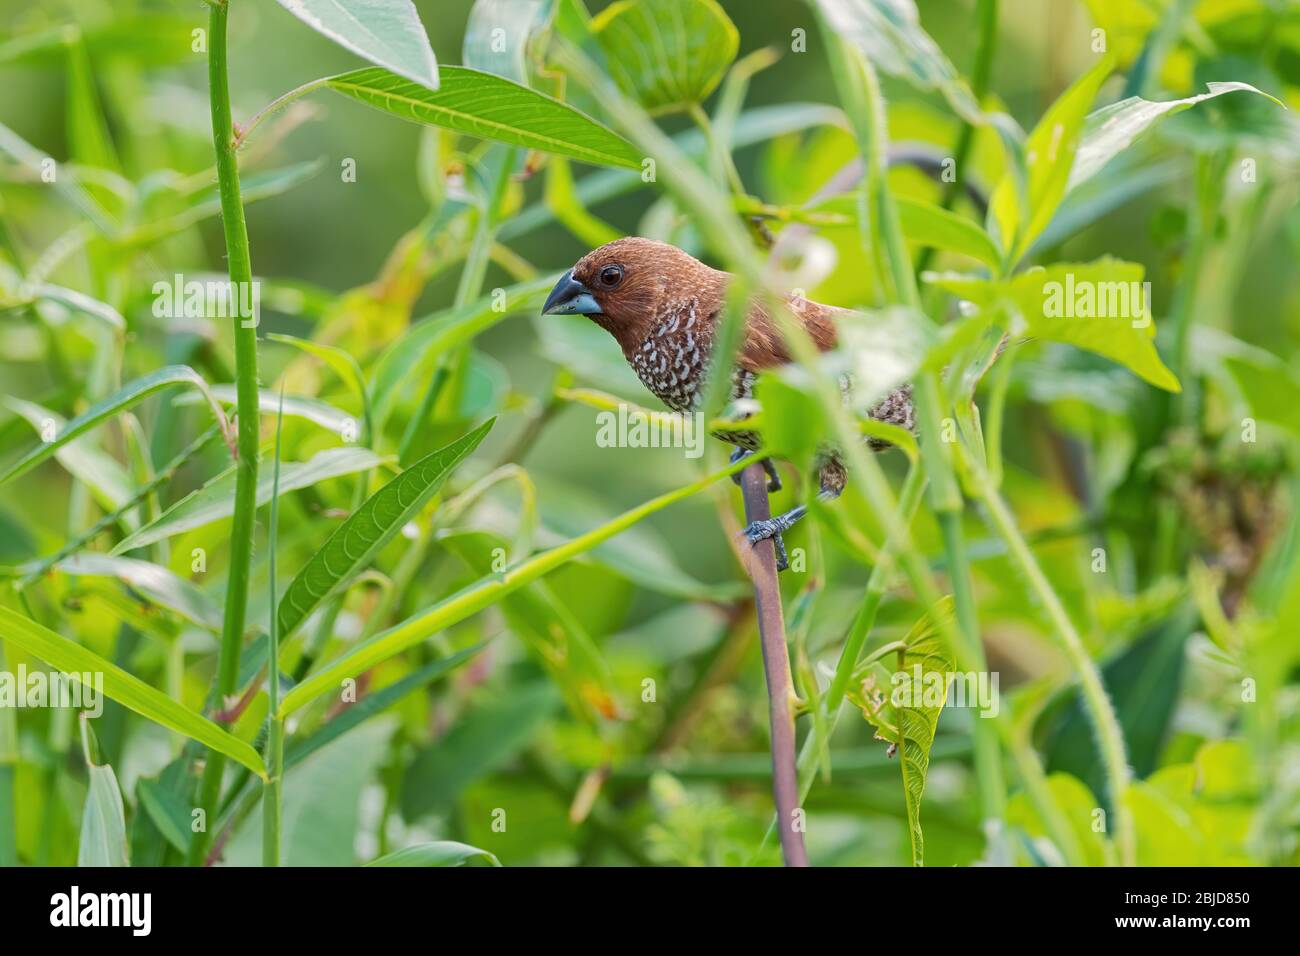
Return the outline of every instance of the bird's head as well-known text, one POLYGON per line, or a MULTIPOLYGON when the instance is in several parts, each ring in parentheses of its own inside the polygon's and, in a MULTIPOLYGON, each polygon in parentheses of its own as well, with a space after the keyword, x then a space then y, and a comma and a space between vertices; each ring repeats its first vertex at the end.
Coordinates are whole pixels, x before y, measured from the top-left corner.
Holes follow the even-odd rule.
POLYGON ((724 298, 728 274, 712 269, 670 244, 631 236, 608 243, 585 255, 560 279, 544 303, 543 314, 585 314, 612 333, 625 350, 635 347, 652 331, 657 320, 687 306, 693 298, 703 317, 715 313, 724 298))

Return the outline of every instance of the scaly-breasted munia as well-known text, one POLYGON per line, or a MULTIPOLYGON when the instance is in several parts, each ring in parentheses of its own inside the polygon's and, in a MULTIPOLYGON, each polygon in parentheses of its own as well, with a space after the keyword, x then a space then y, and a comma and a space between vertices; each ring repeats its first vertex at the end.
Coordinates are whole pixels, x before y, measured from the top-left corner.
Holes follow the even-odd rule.
MULTIPOLYGON (((556 285, 544 303, 543 314, 584 314, 612 334, 628 362, 646 387, 672 409, 684 413, 696 411, 703 399, 712 347, 725 304, 726 290, 732 275, 711 268, 671 244, 631 236, 608 243, 584 256, 556 285)), ((791 362, 791 355, 770 314, 757 302, 750 306, 733 376, 732 398, 750 398, 758 372, 791 362)), ((793 296, 786 303, 822 352, 836 344, 835 319, 848 311, 793 296)), ((807 512, 802 504, 783 515, 751 523, 744 531, 751 543, 774 537, 781 568, 786 564, 780 536, 807 512)), ((871 412, 871 417, 910 429, 915 426, 910 386, 904 385, 887 396, 871 412)), ((822 456, 818 463, 821 497, 838 497, 847 478, 841 459, 832 452, 822 456)), ((732 461, 760 447, 755 433, 727 432, 716 436, 739 446, 732 461)), ((781 487, 774 467, 765 460, 773 491, 781 487)), ((876 451, 890 446, 871 438, 867 443, 876 451)))

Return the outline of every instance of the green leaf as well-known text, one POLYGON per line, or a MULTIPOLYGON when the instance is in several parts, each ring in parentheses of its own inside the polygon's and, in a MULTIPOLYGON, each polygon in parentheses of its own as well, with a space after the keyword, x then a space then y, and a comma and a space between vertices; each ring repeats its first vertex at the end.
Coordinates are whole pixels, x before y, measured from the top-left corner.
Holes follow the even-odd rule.
POLYGON ((905 79, 918 89, 938 91, 963 118, 981 125, 985 120, 974 97, 954 66, 921 25, 917 8, 913 0, 815 0, 832 31, 854 44, 877 70, 905 79))
POLYGON ((1102 84, 1110 74, 1114 62, 1106 56, 1074 83, 1054 102, 1028 137, 1026 146, 1028 209, 1021 209, 1015 184, 1010 173, 1006 174, 994 189, 989 206, 990 221, 996 224, 998 236, 1013 262, 1018 261, 1034 240, 1047 226, 1066 193, 1088 111, 1102 84))
MULTIPOLYGON (((358 362, 351 354, 338 347, 318 343, 286 334, 269 333, 267 339, 295 347, 326 363, 352 392, 362 407, 364 420, 369 423, 371 415, 369 398, 364 375, 358 362)), ((366 435, 361 436, 361 443, 368 444, 370 439, 368 426, 366 435)))
MULTIPOLYGON (((976 223, 968 218, 932 203, 896 195, 894 201, 905 238, 910 242, 968 256, 995 269, 1000 267, 1003 260, 1003 252, 994 239, 976 223)), ((849 194, 834 197, 807 210, 811 213, 827 213, 846 216, 845 223, 857 222, 860 208, 858 196, 849 194)))
POLYGON ((151 602, 170 610, 186 620, 210 630, 220 630, 222 615, 220 607, 194 584, 181 578, 166 568, 147 561, 106 555, 93 552, 83 552, 61 560, 55 567, 72 576, 97 576, 114 578, 129 586, 151 602))
POLYGON ((630 143, 586 115, 556 99, 499 76, 462 67, 442 67, 441 86, 436 92, 379 68, 364 69, 329 78, 326 83, 331 88, 368 105, 412 121, 452 129, 465 134, 530 149, 559 154, 594 165, 640 168, 642 156, 630 143))
POLYGON ((148 778, 140 778, 137 783, 136 792, 138 803, 145 811, 156 828, 171 845, 183 854, 188 852, 192 832, 189 809, 178 795, 155 780, 148 778))
POLYGON ((440 76, 436 59, 424 27, 412 0, 277 0, 283 7, 315 30, 341 46, 384 68, 430 89, 438 89, 440 76))
POLYGON ((177 365, 165 367, 131 382, 115 393, 97 403, 59 429, 57 437, 33 450, 0 474, 0 485, 21 475, 52 455, 72 440, 122 411, 135 405, 152 394, 175 385, 190 385, 200 390, 207 399, 223 429, 227 428, 226 420, 207 383, 190 367, 177 365))
POLYGON ((77 862, 78 867, 129 867, 124 807, 116 776, 111 766, 102 762, 87 713, 81 713, 80 720, 82 739, 89 780, 87 795, 83 811, 77 862))
MULTIPOLYGON (((121 554, 232 515, 234 510, 234 487, 236 480, 236 467, 231 467, 173 505, 155 520, 120 542, 110 553, 121 554)), ((289 463, 282 468, 280 479, 280 494, 308 487, 324 480, 370 470, 388 461, 362 448, 333 448, 318 453, 310 461, 289 463)), ((260 507, 271 500, 274 475, 262 472, 258 476, 256 505, 260 507)))
POLYGON ((38 284, 29 291, 34 298, 51 300, 97 319, 119 334, 125 333, 126 329, 125 319, 116 309, 109 305, 75 290, 51 284, 38 284))
POLYGON ((400 531, 444 484, 453 469, 476 449, 496 421, 492 419, 460 439, 416 462, 377 491, 341 524, 298 573, 280 601, 278 615, 281 633, 285 638, 322 602, 343 588, 371 562, 380 549, 400 531))
POLYGON ((1113 158, 1125 149, 1161 118, 1183 111, 1199 103, 1234 91, 1248 91, 1264 97, 1285 108, 1278 99, 1246 83, 1239 82, 1207 83, 1209 92, 1170 101, 1149 101, 1139 97, 1130 97, 1096 111, 1087 117, 1083 137, 1078 146, 1066 189, 1067 193, 1097 173, 1113 158))
POLYGON ((903 639, 899 648, 880 659, 868 661, 855 672, 853 683, 858 689, 850 693, 850 699, 862 709, 865 717, 876 728, 878 737, 897 745, 912 849, 913 866, 923 866, 924 838, 920 823, 920 807, 937 723, 947 697, 947 679, 954 667, 953 655, 943 642, 938 629, 938 616, 952 616, 952 600, 946 596, 938 607, 922 616, 903 639))
POLYGON ((1141 265, 1106 257, 1087 264, 1058 263, 1046 268, 1034 268, 1002 282, 949 274, 927 276, 927 280, 984 308, 1003 307, 1023 321, 1023 328, 1013 322, 1012 332, 1070 344, 1113 360, 1151 384, 1175 393, 1182 389, 1176 377, 1162 361, 1154 345, 1155 329, 1150 314, 1150 302, 1143 286, 1144 269, 1141 265))
POLYGON ((391 853, 367 863, 367 867, 430 867, 459 866, 474 860, 483 860, 495 867, 502 866, 496 856, 488 851, 453 841, 440 841, 408 847, 391 853))
POLYGON ((71 159, 78 164, 113 171, 120 171, 120 166, 114 149, 95 81, 95 76, 85 42, 78 31, 74 39, 69 40, 67 51, 67 131, 71 159))
MULTIPOLYGON (((62 467, 90 490, 97 503, 107 511, 115 511, 131 498, 134 490, 129 476, 120 463, 98 447, 93 437, 83 436, 60 447, 55 453, 56 459, 62 467)), ((57 433, 67 428, 63 417, 37 404, 10 397, 3 401, 8 407, 23 418, 41 435, 50 427, 57 433)), ((139 524, 133 511, 123 515, 121 526, 133 531, 139 524)))
POLYGON ((260 776, 265 776, 261 758, 253 748, 203 716, 194 712, 107 660, 7 607, 0 606, 0 639, 9 641, 55 668, 67 674, 102 674, 104 695, 147 719, 199 742, 247 767, 260 776))
MULTIPOLYGON (((354 416, 326 402, 306 396, 283 396, 283 414, 312 422, 348 441, 349 426, 351 428, 351 441, 359 438, 359 429, 354 416)), ((280 397, 278 393, 269 389, 258 389, 258 411, 268 415, 276 413, 280 407, 280 397)), ((218 384, 210 387, 210 393, 225 406, 237 407, 237 386, 233 384, 218 384)), ((183 394, 174 399, 174 404, 181 405, 194 404, 199 398, 191 394, 183 394)))
POLYGON ((611 75, 618 85, 651 113, 677 111, 703 102, 717 86, 737 54, 739 43, 738 31, 716 0, 619 0, 592 19, 591 27, 604 53, 611 75))
POLYGON ((1245 357, 1229 356, 1222 360, 1238 386, 1253 417, 1280 425, 1300 435, 1300 384, 1287 366, 1280 361, 1252 360, 1245 357))

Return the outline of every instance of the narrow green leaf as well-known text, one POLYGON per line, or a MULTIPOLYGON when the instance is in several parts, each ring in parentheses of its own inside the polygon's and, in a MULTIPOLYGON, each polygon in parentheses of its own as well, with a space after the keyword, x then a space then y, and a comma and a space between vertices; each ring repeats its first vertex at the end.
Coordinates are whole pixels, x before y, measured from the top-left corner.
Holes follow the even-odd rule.
POLYGON ((495 867, 502 866, 495 855, 485 850, 454 841, 441 841, 408 847, 383 856, 364 865, 371 867, 429 867, 460 866, 475 860, 483 860, 495 867))
MULTIPOLYGON (((910 242, 968 256, 993 268, 1001 267, 1003 252, 997 243, 980 225, 966 217, 935 204, 902 196, 895 196, 894 201, 905 238, 910 242)), ((849 194, 834 197, 807 210, 811 213, 826 213, 845 216, 845 222, 857 222, 860 207, 858 196, 849 194)))
MULTIPOLYGON (((349 353, 338 347, 327 345, 285 334, 271 333, 266 336, 271 340, 292 346, 326 363, 352 392, 363 408, 363 419, 368 423, 371 417, 369 397, 366 386, 365 377, 357 360, 349 353)), ((369 444, 370 438, 368 434, 361 437, 362 444, 369 444)))
POLYGON ((32 297, 40 299, 47 299, 58 302, 67 307, 90 316, 102 322, 118 334, 124 333, 126 329, 125 319, 115 308, 78 291, 51 284, 37 284, 31 291, 32 297))
MULTIPOLYGON (((234 486, 236 482, 236 467, 231 467, 170 507, 158 518, 117 544, 111 553, 118 554, 144 547, 155 542, 232 515, 234 510, 234 486)), ((366 449, 345 447, 328 449, 317 454, 310 461, 289 463, 281 471, 280 494, 308 487, 324 480, 369 470, 384 464, 387 460, 366 449)), ((259 508, 272 500, 274 475, 259 473, 256 503, 259 508)))
POLYGON ((9 641, 66 674, 102 674, 104 695, 147 719, 197 741, 233 759, 260 776, 265 776, 262 760, 253 748, 203 716, 194 712, 107 660, 7 607, 0 606, 0 639, 9 641))
POLYGON ((83 747, 89 779, 88 791, 83 811, 78 851, 78 867, 125 867, 129 865, 125 825, 125 810, 116 776, 111 766, 102 762, 87 713, 81 713, 80 720, 83 747))
POLYGON ((1150 101, 1136 96, 1127 98, 1096 111, 1088 116, 1082 139, 1078 146, 1067 187, 1067 193, 1097 173, 1114 157, 1127 148, 1161 118, 1183 111, 1197 104, 1231 92, 1242 91, 1255 93, 1285 108, 1281 101, 1249 84, 1240 82, 1212 82, 1207 84, 1209 92, 1169 101, 1150 101))
MULTIPOLYGON (((86 435, 62 445, 55 453, 55 458, 64 469, 89 489, 97 503, 108 512, 118 511, 132 496, 134 491, 132 483, 124 467, 115 459, 98 447, 93 436, 86 435)), ((55 435, 66 429, 66 419, 52 411, 34 403, 10 397, 3 400, 4 404, 28 422, 39 436, 47 434, 51 428, 55 435)), ((129 531, 138 527, 138 520, 133 511, 122 515, 121 525, 129 531)))
POLYGON ((147 561, 113 556, 91 552, 84 552, 61 560, 55 567, 69 575, 111 577, 129 586, 150 601, 176 613, 183 618, 209 630, 220 630, 222 615, 220 607, 194 584, 181 578, 166 568, 147 561))
POLYGON ((739 44, 739 32, 716 0, 619 0, 591 20, 591 27, 604 53, 611 75, 622 89, 653 114, 681 110, 704 101, 717 86, 735 58, 739 44))
POLYGON ((295 576, 279 604, 278 619, 282 635, 286 637, 322 602, 346 586, 359 573, 366 568, 377 552, 407 524, 442 486, 454 468, 475 450, 496 421, 491 419, 481 426, 458 440, 418 461, 381 488, 361 505, 330 537, 295 576))
POLYGON ((191 825, 189 810, 175 792, 166 788, 156 780, 141 777, 137 782, 136 793, 138 802, 158 830, 171 845, 183 854, 188 852, 191 835, 191 825))
POLYGON ((412 0, 277 0, 286 10, 332 41, 376 64, 431 89, 439 88, 439 69, 426 32, 412 0))
POLYGON ((1026 148, 1028 209, 1021 209, 1016 186, 1009 172, 997 185, 990 200, 989 213, 990 221, 996 224, 1001 243, 1011 254, 1012 261, 1018 261, 1034 240, 1047 226, 1065 195, 1088 111, 1102 84, 1110 74, 1114 61, 1104 56, 1094 67, 1077 80, 1054 102, 1028 137, 1026 148))
POLYGON ((410 121, 448 128, 465 134, 530 149, 559 154, 591 164, 635 168, 640 168, 642 156, 630 143, 586 115, 562 102, 502 77, 461 67, 442 67, 440 89, 434 91, 380 68, 369 68, 329 78, 326 83, 331 88, 347 96, 410 121))
POLYGON ((853 683, 858 689, 849 694, 850 699, 863 710, 864 717, 876 728, 879 737, 897 745, 912 851, 913 866, 922 866, 924 861, 924 839, 920 821, 920 809, 937 723, 947 697, 947 680, 954 667, 953 653, 945 645, 939 632, 939 616, 952 616, 952 599, 946 596, 938 607, 922 616, 910 630, 895 652, 867 662, 855 672, 853 683), (943 688, 941 694, 936 689, 936 683, 943 688))
MULTIPOLYGON (((283 411, 285 415, 309 421, 343 437, 344 441, 355 441, 359 436, 359 425, 353 415, 319 399, 303 396, 284 396, 283 411)), ((218 384, 210 387, 211 394, 225 406, 232 407, 237 406, 237 386, 233 384, 218 384)), ((279 407, 279 395, 270 389, 258 389, 258 407, 260 412, 268 415, 276 412, 279 407)), ((190 392, 176 397, 174 404, 183 406, 196 403, 200 398, 190 392)))
POLYGON ((58 434, 53 440, 43 443, 0 474, 0 485, 21 475, 46 459, 75 438, 158 391, 177 385, 190 385, 200 390, 206 398, 223 430, 228 428, 224 415, 207 384, 197 372, 187 366, 174 365, 165 367, 131 382, 115 393, 97 403, 59 429, 58 434))

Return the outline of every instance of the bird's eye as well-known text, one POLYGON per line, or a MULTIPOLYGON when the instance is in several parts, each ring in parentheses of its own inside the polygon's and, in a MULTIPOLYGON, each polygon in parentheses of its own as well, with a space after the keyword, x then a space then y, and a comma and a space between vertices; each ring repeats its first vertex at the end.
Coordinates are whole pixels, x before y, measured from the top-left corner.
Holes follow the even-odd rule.
POLYGON ((599 273, 598 279, 601 286, 610 289, 617 287, 623 278, 624 272, 622 267, 618 265, 611 265, 603 268, 599 273))

